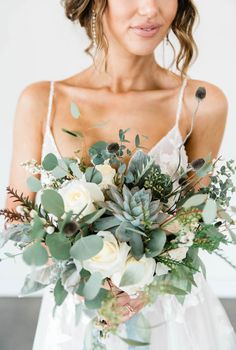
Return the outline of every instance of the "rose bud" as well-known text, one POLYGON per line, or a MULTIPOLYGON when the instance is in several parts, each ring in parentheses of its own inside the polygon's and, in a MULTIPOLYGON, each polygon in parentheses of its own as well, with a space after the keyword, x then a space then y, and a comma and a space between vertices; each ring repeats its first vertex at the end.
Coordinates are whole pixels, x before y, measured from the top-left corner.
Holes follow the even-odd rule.
POLYGON ((191 162, 191 166, 196 170, 200 169, 205 163, 205 160, 202 158, 198 158, 200 159, 197 159, 191 162))
POLYGON ((199 87, 196 92, 195 95, 196 98, 200 100, 203 100, 206 96, 206 89, 203 87, 199 87))
POLYGON ((64 232, 66 236, 72 236, 76 234, 79 228, 78 224, 74 221, 72 221, 67 223, 66 223, 63 229, 63 233, 64 232))
POLYGON ((111 153, 116 153, 118 152, 120 147, 118 143, 110 143, 107 147, 108 152, 111 153))

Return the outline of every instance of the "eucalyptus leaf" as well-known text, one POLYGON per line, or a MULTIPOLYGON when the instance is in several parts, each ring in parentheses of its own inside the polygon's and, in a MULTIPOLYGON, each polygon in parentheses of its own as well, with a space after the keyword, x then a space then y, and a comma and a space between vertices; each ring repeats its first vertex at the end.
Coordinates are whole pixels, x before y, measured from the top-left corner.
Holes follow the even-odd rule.
POLYGON ((217 213, 217 206, 216 202, 212 198, 208 198, 202 212, 202 215, 203 219, 206 224, 211 224, 215 220, 217 213))
POLYGON ((155 229, 157 230, 153 230, 150 234, 150 239, 148 243, 147 242, 147 247, 146 256, 149 257, 155 257, 159 255, 162 252, 166 242, 166 235, 164 231, 160 229, 155 229))
POLYGON ((68 171, 64 169, 59 166, 58 166, 52 171, 52 175, 57 179, 60 179, 68 175, 68 171))
POLYGON ((130 264, 126 269, 123 275, 122 276, 119 286, 122 287, 128 286, 130 285, 134 285, 140 282, 140 281, 143 277, 145 274, 145 269, 143 265, 140 265, 138 269, 136 264, 130 264))
POLYGON ((54 290, 54 294, 55 304, 58 306, 60 306, 64 301, 68 294, 68 293, 64 288, 61 282, 61 278, 60 280, 59 278, 55 286, 54 290))
POLYGON ((49 189, 48 189, 44 191, 41 197, 41 201, 44 208, 47 212, 54 215, 59 218, 63 215, 65 211, 63 198, 61 196, 59 193, 53 190, 49 189))
POLYGON ((101 273, 99 272, 94 272, 89 278, 87 282, 86 282, 84 286, 83 295, 84 295, 86 300, 91 300, 95 298, 98 294, 102 285, 103 277, 101 273))
POLYGON ((151 344, 148 342, 144 342, 130 339, 121 337, 120 335, 119 337, 120 339, 130 346, 147 346, 151 344))
POLYGON ((187 209, 193 207, 198 206, 204 203, 207 199, 208 195, 206 194, 198 194, 194 195, 185 201, 183 205, 183 208, 187 209))
POLYGON ((82 261, 90 258, 96 255, 102 250, 103 246, 103 240, 100 236, 94 235, 89 235, 91 236, 82 237, 76 241, 76 243, 71 247, 70 252, 71 256, 76 259, 82 261))
POLYGON ((30 190, 30 191, 35 192, 37 192, 41 190, 42 186, 41 181, 34 176, 31 176, 27 178, 27 185, 30 190))
POLYGON ((102 305, 102 303, 105 299, 109 293, 109 291, 103 288, 101 288, 95 298, 91 300, 85 300, 85 306, 89 309, 99 309, 102 305))
POLYGON ((62 233, 58 232, 57 232, 50 235, 47 235, 46 239, 46 243, 52 256, 57 259, 60 260, 65 260, 69 258, 70 256, 70 250, 71 246, 70 242, 62 233))
POLYGON ((140 234, 131 231, 131 237, 129 241, 129 243, 131 247, 131 252, 130 250, 131 255, 137 259, 137 260, 141 259, 144 253, 144 246, 143 241, 140 235, 140 234))
POLYGON ((56 156, 52 153, 48 153, 50 154, 47 154, 44 158, 42 163, 43 167, 46 171, 51 171, 55 169, 58 165, 58 160, 56 156))
POLYGON ((71 163, 70 166, 71 172, 72 170, 73 175, 77 177, 77 179, 81 179, 83 175, 83 173, 79 168, 78 164, 76 163, 71 163))
POLYGON ((118 225, 122 222, 119 219, 113 216, 108 216, 100 218, 94 222, 93 226, 94 230, 98 232, 99 231, 104 230, 102 231, 108 230, 113 227, 119 226, 118 225))
POLYGON ((87 215, 83 216, 83 217, 80 221, 80 223, 85 223, 89 225, 93 223, 98 219, 106 212, 106 208, 102 208, 102 209, 97 210, 87 215))
POLYGON ((86 169, 85 176, 87 182, 91 182, 94 183, 99 184, 101 183, 103 178, 101 172, 96 169, 95 167, 89 167, 86 169))
POLYGON ((19 295, 20 297, 28 295, 36 292, 41 290, 45 288, 45 285, 33 280, 30 275, 27 275, 25 279, 23 287, 22 287, 19 295))
POLYGON ((35 243, 31 245, 30 245, 26 248, 25 249, 23 253, 23 260, 24 260, 26 264, 36 266, 41 266, 47 263, 48 259, 48 254, 46 249, 38 242, 35 243))
POLYGON ((33 224, 32 229, 31 236, 33 239, 37 239, 41 240, 44 237, 45 233, 44 226, 42 220, 37 216, 35 216, 33 220, 33 224))
POLYGON ((73 118, 78 119, 80 116, 80 111, 78 106, 75 102, 71 102, 70 108, 71 114, 73 117, 73 118))

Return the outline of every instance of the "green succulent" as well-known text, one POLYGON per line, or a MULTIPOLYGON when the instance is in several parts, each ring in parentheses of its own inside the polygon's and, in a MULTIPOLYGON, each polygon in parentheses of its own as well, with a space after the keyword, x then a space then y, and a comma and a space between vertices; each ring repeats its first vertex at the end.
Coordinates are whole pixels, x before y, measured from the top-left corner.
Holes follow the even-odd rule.
POLYGON ((152 201, 152 194, 150 189, 147 190, 143 188, 141 190, 137 187, 133 188, 131 192, 126 185, 124 185, 121 193, 114 187, 110 187, 107 193, 110 200, 103 203, 103 207, 104 205, 116 217, 123 222, 125 221, 131 223, 135 227, 145 228, 149 228, 153 222, 159 222, 163 215, 160 211, 161 209, 161 205, 159 200, 152 201))

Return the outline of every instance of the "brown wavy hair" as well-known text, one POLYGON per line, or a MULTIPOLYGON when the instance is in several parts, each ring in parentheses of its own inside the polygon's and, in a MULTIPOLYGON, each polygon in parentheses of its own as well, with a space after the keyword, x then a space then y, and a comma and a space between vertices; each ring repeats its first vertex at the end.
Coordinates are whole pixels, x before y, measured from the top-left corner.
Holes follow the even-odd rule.
MULTIPOLYGON (((178 9, 175 17, 171 25, 172 30, 179 42, 179 51, 177 56, 176 54, 174 46, 170 41, 168 35, 167 38, 174 52, 174 61, 177 69, 182 74, 180 75, 185 76, 191 63, 197 56, 198 51, 193 35, 193 29, 195 22, 198 17, 198 12, 192 0, 178 0, 178 9)), ((85 28, 87 34, 91 41, 90 45, 84 51, 91 56, 94 61, 94 57, 91 53, 92 45, 92 11, 94 0, 61 0, 62 4, 64 7, 67 18, 74 22, 79 22, 81 26, 85 28)), ((96 10, 97 15, 96 26, 97 50, 104 50, 106 58, 108 51, 108 42, 103 30, 102 17, 107 5, 107 0, 99 0, 96 10)))

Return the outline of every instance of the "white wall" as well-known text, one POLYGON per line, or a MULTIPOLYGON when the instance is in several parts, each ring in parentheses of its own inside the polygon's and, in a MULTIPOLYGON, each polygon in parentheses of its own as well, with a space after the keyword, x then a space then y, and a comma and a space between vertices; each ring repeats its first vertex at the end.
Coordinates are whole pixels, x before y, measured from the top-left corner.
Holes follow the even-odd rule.
MULTIPOLYGON (((0 0, 0 94, 1 98, 0 109, 0 162, 1 166, 0 189, 0 208, 4 205, 5 188, 7 184, 11 153, 11 138, 13 118, 16 104, 19 94, 26 85, 39 80, 61 79, 71 75, 83 69, 90 64, 90 60, 83 51, 87 44, 87 39, 83 30, 67 21, 58 0, 0 0)), ((236 111, 235 92, 236 70, 235 66, 236 58, 235 42, 236 26, 235 22, 236 10, 236 0, 195 0, 200 12, 201 20, 200 25, 196 33, 200 54, 198 60, 191 69, 190 75, 195 78, 209 81, 221 87, 227 95, 229 102, 229 116, 224 139, 220 153, 226 158, 236 158, 235 154, 236 142, 235 138, 236 122, 236 111)), ((203 257, 208 269, 208 280, 217 296, 236 297, 236 271, 229 267, 217 257, 203 254, 203 257)), ((0 295, 17 295, 22 283, 27 268, 18 258, 15 263, 11 261, 0 262, 0 295)), ((226 249, 225 253, 236 265, 236 247, 226 249)))

